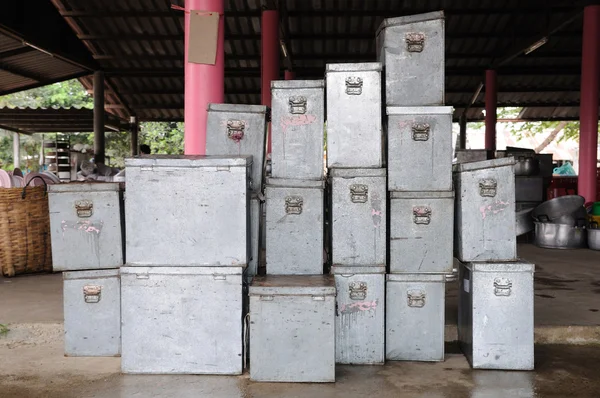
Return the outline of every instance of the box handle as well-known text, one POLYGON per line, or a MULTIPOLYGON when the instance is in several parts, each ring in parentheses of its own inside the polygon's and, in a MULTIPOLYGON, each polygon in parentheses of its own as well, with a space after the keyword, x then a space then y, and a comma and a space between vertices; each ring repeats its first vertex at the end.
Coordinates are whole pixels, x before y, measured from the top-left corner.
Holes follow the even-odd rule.
POLYGON ((495 197, 497 193, 497 181, 494 179, 491 178, 487 179, 481 179, 479 182, 479 186, 480 196, 483 197, 495 197))
POLYGON ((89 200, 79 200, 75 201, 75 209, 78 217, 81 218, 88 218, 92 216, 93 214, 93 202, 89 200))
POLYGON ((99 302, 101 298, 101 294, 102 286, 98 285, 86 285, 83 287, 83 291, 84 299, 85 303, 97 303, 99 302))
POLYGON ((496 296, 507 297, 511 295, 512 287, 512 282, 510 279, 506 278, 495 278, 494 283, 494 293, 496 296))
POLYGON ((325 297, 323 296, 312 296, 312 300, 315 301, 325 301, 325 297))
POLYGON ((303 198, 300 196, 287 196, 285 199, 285 210, 286 214, 297 215, 301 214, 302 213, 303 203, 303 198))
POLYGON ((367 283, 363 281, 357 281, 355 282, 351 282, 349 285, 349 296, 351 300, 365 300, 367 296, 367 283))
POLYGON ((416 224, 422 225, 426 225, 430 224, 432 211, 430 207, 426 206, 417 206, 413 207, 413 222, 416 224))
POLYGON ((412 136, 414 141, 428 141, 430 133, 430 125, 427 123, 414 123, 412 126, 412 136))
POLYGON ((349 95, 361 95, 362 93, 363 80, 361 77, 353 76, 349 76, 351 77, 347 77, 345 82, 346 84, 346 94, 349 95))
POLYGON ((411 307, 417 308, 421 308, 425 306, 426 300, 426 292, 420 289, 410 289, 412 290, 408 290, 407 295, 408 306, 411 307))
POLYGON ((270 295, 264 295, 266 296, 261 295, 260 297, 260 301, 272 301, 274 300, 274 296, 270 295))
POLYGON ((407 47, 407 52, 415 52, 419 53, 423 51, 424 47, 425 37, 425 33, 415 32, 411 32, 406 34, 405 39, 407 47))
POLYGON ((289 98, 289 110, 291 114, 305 114, 307 109, 307 101, 306 97, 302 96, 293 96, 289 98))
POLYGON ((349 186, 350 190, 350 197, 352 202, 355 203, 366 203, 368 199, 368 185, 362 184, 353 184, 349 186))
POLYGON ((228 138, 232 140, 237 143, 238 143, 244 138, 245 122, 238 120, 227 120, 227 134, 228 138))
POLYGON ((213 277, 214 280, 226 280, 226 275, 220 274, 214 274, 213 277))

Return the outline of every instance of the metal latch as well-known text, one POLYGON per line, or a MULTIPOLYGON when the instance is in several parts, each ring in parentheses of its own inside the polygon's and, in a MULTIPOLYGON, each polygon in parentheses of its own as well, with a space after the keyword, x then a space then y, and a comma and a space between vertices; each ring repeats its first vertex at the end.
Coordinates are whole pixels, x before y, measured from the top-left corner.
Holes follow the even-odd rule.
POLYGON ((260 301, 273 301, 274 299, 275 298, 271 295, 264 295, 266 296, 261 295, 260 297, 260 301))
POLYGON ((351 201, 354 203, 363 203, 367 202, 368 198, 368 185, 362 184, 352 184, 350 187, 350 191, 351 201))
POLYGON ((414 289, 412 290, 408 290, 407 294, 408 306, 411 307, 421 308, 425 306, 425 302, 426 294, 423 290, 419 289, 414 289))
POLYGON ((226 275, 220 274, 213 274, 213 279, 216 280, 226 280, 226 275))
POLYGON ((306 97, 302 96, 293 96, 289 98, 290 113, 293 114, 305 114, 306 112, 307 105, 307 101, 306 97))
POLYGON ((426 206, 417 206, 413 207, 413 220, 415 224, 419 224, 426 225, 430 224, 432 211, 430 207, 426 206))
POLYGON ((312 300, 315 301, 325 301, 325 297, 323 296, 312 296, 312 300))
POLYGON ((494 294, 497 296, 510 296, 511 294, 512 283, 510 279, 506 278, 495 278, 494 283, 494 294))
POLYGON ((349 293, 350 299, 355 300, 365 300, 367 295, 367 283, 362 281, 358 281, 354 282, 349 283, 349 293))
POLYGON ((236 120, 228 120, 227 123, 227 137, 237 143, 238 143, 244 138, 245 123, 244 121, 236 120))
POLYGON ((101 294, 102 286, 98 285, 85 285, 83 288, 84 301, 87 303, 97 303, 99 302, 101 298, 101 294))
POLYGON ((361 95, 362 93, 363 80, 361 77, 351 76, 347 78, 346 79, 346 94, 351 95, 361 95))
POLYGON ((427 123, 415 123, 412 127, 412 132, 413 140, 416 141, 428 141, 430 132, 430 125, 427 123))
POLYGON ((422 52, 424 47, 425 35, 424 33, 411 32, 406 34, 405 39, 407 46, 407 52, 422 52))
POLYGON ((83 218, 88 218, 92 216, 93 214, 93 202, 89 200, 79 200, 75 202, 75 206, 76 212, 78 217, 83 218))
POLYGON ((286 214, 301 214, 302 212, 303 202, 303 198, 300 196, 289 196, 285 198, 285 208, 286 214))
POLYGON ((495 179, 480 179, 479 184, 480 196, 485 197, 495 197, 497 193, 497 183, 495 179))

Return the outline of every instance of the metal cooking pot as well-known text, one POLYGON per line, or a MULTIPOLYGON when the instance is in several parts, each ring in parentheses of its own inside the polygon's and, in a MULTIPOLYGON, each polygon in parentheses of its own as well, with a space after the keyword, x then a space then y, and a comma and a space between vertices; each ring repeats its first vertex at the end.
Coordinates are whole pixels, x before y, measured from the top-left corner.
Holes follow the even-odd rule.
POLYGON ((539 160, 533 156, 526 156, 520 155, 522 156, 515 156, 516 161, 515 168, 515 175, 520 176, 529 176, 536 175, 540 172, 540 167, 539 160))
POLYGON ((516 212, 516 237, 527 233, 534 229, 533 218, 532 220, 531 214, 534 208, 532 207, 516 212))
POLYGON ((589 227, 588 229, 588 245, 590 249, 595 250, 599 250, 600 252, 600 229, 597 223, 591 223, 590 229, 589 227))
POLYGON ((555 198, 545 202, 536 207, 532 212, 532 216, 535 221, 546 223, 562 224, 574 226, 584 223, 584 226, 587 219, 587 210, 583 207, 585 200, 583 197, 576 195, 568 195, 555 198))
POLYGON ((546 223, 535 222, 535 235, 534 244, 539 247, 543 248, 564 249, 572 249, 585 248, 587 245, 587 233, 585 227, 575 227, 570 225, 546 223))

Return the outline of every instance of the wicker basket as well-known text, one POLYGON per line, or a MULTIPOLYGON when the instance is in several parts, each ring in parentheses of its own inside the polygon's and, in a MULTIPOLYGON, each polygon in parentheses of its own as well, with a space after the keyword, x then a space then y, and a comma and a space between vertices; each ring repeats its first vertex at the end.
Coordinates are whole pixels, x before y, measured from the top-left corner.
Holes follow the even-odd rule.
POLYGON ((0 264, 3 276, 10 277, 23 273, 52 272, 52 263, 48 199, 45 186, 33 187, 28 186, 24 188, 0 188, 0 264))

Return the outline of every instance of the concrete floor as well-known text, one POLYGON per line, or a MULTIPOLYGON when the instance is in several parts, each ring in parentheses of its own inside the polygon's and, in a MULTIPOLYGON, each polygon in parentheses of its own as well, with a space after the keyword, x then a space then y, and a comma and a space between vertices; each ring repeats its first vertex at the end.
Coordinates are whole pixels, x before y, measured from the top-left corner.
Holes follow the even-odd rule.
POLYGON ((60 274, 28 276, 0 280, 0 324, 9 324, 10 332, 0 338, 0 397, 98 398, 127 397, 350 397, 414 397, 431 398, 454 397, 490 398, 525 397, 600 397, 600 313, 600 253, 586 250, 570 251, 543 250, 530 245, 520 245, 519 256, 537 264, 535 291, 536 372, 473 371, 452 342, 455 338, 457 285, 452 283, 447 290, 447 355, 444 363, 389 363, 384 366, 366 367, 337 366, 337 383, 328 385, 253 383, 246 377, 178 376, 120 376, 120 358, 64 358, 62 342, 62 278, 60 274))

